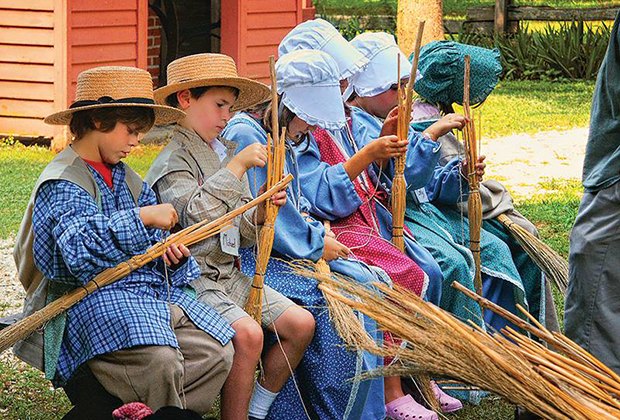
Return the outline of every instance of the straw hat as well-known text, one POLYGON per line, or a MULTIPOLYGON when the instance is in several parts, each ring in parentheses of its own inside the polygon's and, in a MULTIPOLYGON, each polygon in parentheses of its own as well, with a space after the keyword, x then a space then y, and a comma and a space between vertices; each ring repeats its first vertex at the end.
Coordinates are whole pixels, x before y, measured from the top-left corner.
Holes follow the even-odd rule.
POLYGON ((219 86, 226 86, 238 89, 239 95, 233 107, 233 111, 249 108, 267 100, 270 94, 269 87, 259 82, 238 76, 237 69, 234 61, 231 57, 222 54, 205 53, 187 56, 173 61, 167 66, 167 85, 155 90, 155 97, 158 103, 165 103, 165 99, 170 95, 179 91, 198 87, 219 86))
POLYGON ((176 108, 156 104, 153 95, 153 85, 151 75, 147 71, 132 67, 107 66, 109 67, 98 67, 81 72, 78 76, 75 102, 66 110, 55 113, 46 117, 44 122, 53 125, 69 125, 74 112, 107 107, 125 107, 129 106, 150 108, 154 110, 156 124, 165 124, 175 122, 183 118, 185 114, 176 108))

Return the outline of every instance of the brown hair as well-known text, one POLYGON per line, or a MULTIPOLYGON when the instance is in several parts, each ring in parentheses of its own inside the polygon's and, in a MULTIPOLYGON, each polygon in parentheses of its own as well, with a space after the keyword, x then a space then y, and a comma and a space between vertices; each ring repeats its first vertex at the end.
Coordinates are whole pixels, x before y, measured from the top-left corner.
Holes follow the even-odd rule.
POLYGON ((113 130, 118 122, 128 125, 133 129, 139 132, 144 133, 151 129, 155 121, 155 115, 153 109, 145 107, 129 106, 116 106, 114 107, 105 107, 75 112, 72 118, 69 126, 70 130, 74 137, 74 141, 80 140, 91 131, 109 132, 113 130), (98 129, 96 123, 100 123, 98 129))
MULTIPOLYGON (((194 99, 198 99, 202 96, 209 90, 215 88, 222 88, 231 91, 237 98, 239 94, 239 90, 237 88, 229 86, 203 86, 201 87, 191 88, 189 89, 191 97, 194 99)), ((177 92, 172 93, 166 99, 166 105, 177 108, 179 107, 179 103, 177 97, 177 92)))

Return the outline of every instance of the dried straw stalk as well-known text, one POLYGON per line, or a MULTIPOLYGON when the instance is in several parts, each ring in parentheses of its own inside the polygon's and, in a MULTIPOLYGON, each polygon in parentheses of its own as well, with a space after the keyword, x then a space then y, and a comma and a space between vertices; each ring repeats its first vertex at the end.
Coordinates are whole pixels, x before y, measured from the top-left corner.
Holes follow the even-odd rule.
POLYGON ((463 132, 465 149, 467 158, 467 166, 469 186, 468 211, 470 242, 470 247, 475 263, 475 270, 474 285, 477 293, 482 294, 481 264, 480 249, 480 240, 482 225, 482 204, 479 189, 479 179, 476 173, 476 165, 478 158, 478 147, 474 120, 470 105, 470 56, 465 56, 464 92, 463 103, 464 115, 468 119, 463 132))
MULTIPOLYGON (((367 332, 354 312, 350 307, 329 295, 330 294, 323 293, 331 319, 338 334, 342 337, 345 343, 364 341, 368 345, 372 345, 374 342, 367 332)), ((328 262, 321 258, 312 266, 311 262, 299 261, 292 262, 291 266, 296 273, 303 277, 314 278, 318 280, 322 277, 330 277, 332 274, 328 262)), ((325 231, 327 235, 330 231, 330 221, 324 221, 325 231)), ((319 282, 319 289, 322 289, 322 284, 319 282)))
MULTIPOLYGON (((255 274, 253 280, 251 289, 244 310, 260 324, 262 316, 262 309, 264 277, 272 249, 275 231, 275 223, 279 209, 270 199, 265 204, 265 220, 259 235, 255 274)), ((280 181, 284 175, 285 153, 285 128, 280 132, 278 121, 278 101, 276 80, 275 63, 274 57, 270 56, 271 91, 272 95, 271 112, 271 133, 267 135, 267 151, 268 155, 267 166, 267 179, 266 184, 267 190, 280 181)))
POLYGON ((233 220, 242 213, 263 202, 279 191, 286 187, 293 177, 289 176, 255 199, 217 219, 212 221, 205 220, 184 229, 168 237, 165 241, 161 241, 149 248, 144 254, 136 256, 111 268, 106 269, 86 284, 62 296, 29 316, 10 326, 0 332, 0 353, 8 348, 18 341, 24 339, 53 318, 72 307, 85 297, 101 288, 118 281, 137 269, 162 256, 167 248, 173 244, 190 246, 216 234, 230 226, 233 220))
MULTIPOLYGON (((418 31, 414 51, 414 58, 409 79, 405 89, 401 89, 400 84, 400 53, 397 58, 398 107, 397 134, 399 140, 407 140, 409 131, 412 107, 413 103, 413 92, 417 71, 420 51, 425 22, 423 21, 418 24, 418 31)), ((404 175, 406 155, 399 155, 394 160, 394 177, 392 183, 392 192, 391 192, 393 225, 392 236, 393 234, 392 242, 399 249, 404 252, 404 222, 406 202, 406 183, 404 175)))
POLYGON ((519 225, 515 223, 505 214, 501 214, 497 218, 508 230, 537 265, 556 286, 561 293, 565 296, 568 283, 568 264, 566 260, 546 244, 519 225))
MULTIPOLYGON (((448 313, 401 288, 391 289, 379 284, 375 286, 384 294, 383 298, 367 288, 344 280, 323 279, 324 292, 375 319, 381 327, 407 340, 408 346, 403 349, 387 344, 380 348, 359 343, 350 343, 366 350, 384 356, 398 357, 403 365, 381 370, 385 375, 426 373, 435 376, 450 378, 494 392, 519 405, 545 418, 556 419, 605 419, 620 418, 620 403, 614 396, 620 394, 620 378, 585 351, 561 334, 548 331, 523 310, 534 325, 528 324, 509 312, 507 318, 519 326, 527 325, 526 330, 562 351, 558 353, 509 328, 504 331, 505 337, 500 334, 491 335, 474 324, 468 325, 458 320, 448 313)), ((480 302, 485 307, 504 315, 506 311, 459 285, 458 289, 480 302)))

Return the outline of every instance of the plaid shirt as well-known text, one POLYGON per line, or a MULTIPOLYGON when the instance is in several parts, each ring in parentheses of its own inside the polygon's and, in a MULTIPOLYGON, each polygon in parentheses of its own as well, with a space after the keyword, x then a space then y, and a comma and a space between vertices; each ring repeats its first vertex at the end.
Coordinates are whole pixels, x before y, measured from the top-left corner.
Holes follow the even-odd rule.
MULTIPOLYGON (((58 381, 62 383, 69 379, 77 367, 95 356, 140 345, 166 345, 178 348, 178 343, 170 324, 169 302, 180 306, 197 326, 225 345, 234 336, 234 331, 216 311, 190 297, 182 288, 201 275, 195 259, 191 258, 175 271, 169 270, 170 288, 166 285, 163 262, 159 259, 135 271, 123 279, 88 296, 68 311, 66 328, 58 360, 56 373, 58 381)), ((40 188, 36 196, 33 218, 35 263, 52 284, 56 282, 76 286, 86 283, 103 270, 144 252, 150 246, 162 238, 162 230, 146 228, 139 217, 139 211, 125 182, 124 163, 113 166, 113 190, 107 187, 100 174, 90 168, 101 194, 101 203, 96 203, 92 196, 75 184, 67 181, 49 181, 40 188)), ((139 207, 157 204, 155 194, 145 183, 138 201, 139 207)))

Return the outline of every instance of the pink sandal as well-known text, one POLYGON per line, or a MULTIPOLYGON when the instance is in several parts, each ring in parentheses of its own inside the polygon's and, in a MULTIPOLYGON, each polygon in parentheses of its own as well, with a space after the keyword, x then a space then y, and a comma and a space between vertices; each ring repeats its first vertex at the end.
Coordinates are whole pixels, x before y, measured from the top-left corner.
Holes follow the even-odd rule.
POLYGON ((462 402, 458 399, 454 398, 447 394, 433 381, 431 381, 431 386, 434 394, 439 403, 443 413, 451 413, 459 410, 463 408, 462 402))
POLYGON ((429 410, 417 403, 411 395, 407 395, 392 401, 385 405, 387 415, 389 419, 398 420, 438 420, 438 415, 433 411, 429 410))

